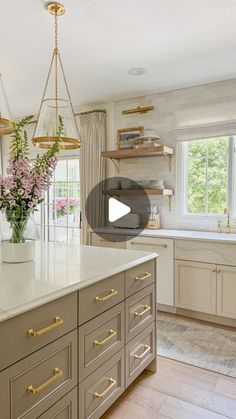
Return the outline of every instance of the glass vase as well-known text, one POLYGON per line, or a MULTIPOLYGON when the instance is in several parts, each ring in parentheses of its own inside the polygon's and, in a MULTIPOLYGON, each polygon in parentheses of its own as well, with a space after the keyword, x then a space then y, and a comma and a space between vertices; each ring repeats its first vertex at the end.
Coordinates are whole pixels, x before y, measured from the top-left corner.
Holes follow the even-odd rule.
POLYGON ((13 263, 17 263, 26 262, 30 261, 34 259, 35 251, 35 247, 36 229, 35 224, 33 218, 31 214, 25 211, 7 211, 2 214, 1 227, 1 258, 2 262, 13 263))

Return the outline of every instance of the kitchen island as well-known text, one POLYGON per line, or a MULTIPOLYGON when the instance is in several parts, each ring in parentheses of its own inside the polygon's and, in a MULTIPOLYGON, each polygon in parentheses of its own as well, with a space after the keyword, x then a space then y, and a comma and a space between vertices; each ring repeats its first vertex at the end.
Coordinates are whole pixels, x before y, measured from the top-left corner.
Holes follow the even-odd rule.
POLYGON ((49 419, 76 419, 99 418, 145 368, 155 371, 156 365, 156 253, 101 248, 85 246, 68 246, 52 243, 37 243, 35 261, 23 264, 0 264, 0 418, 49 419))

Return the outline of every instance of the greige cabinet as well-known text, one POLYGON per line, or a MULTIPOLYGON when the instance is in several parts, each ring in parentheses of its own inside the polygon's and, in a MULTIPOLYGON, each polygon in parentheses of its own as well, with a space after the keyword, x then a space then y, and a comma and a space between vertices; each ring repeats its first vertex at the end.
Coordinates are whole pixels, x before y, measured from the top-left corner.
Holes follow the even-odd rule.
POLYGON ((98 419, 124 391, 137 376, 148 366, 154 372, 156 363, 156 260, 154 259, 128 270, 107 278, 62 298, 1 323, 0 324, 0 419, 98 419))
POLYGON ((175 285, 176 306, 186 309, 207 313, 216 314, 216 269, 215 265, 204 263, 193 262, 181 260, 182 261, 176 261, 175 266, 175 285))
POLYGON ((236 267, 227 266, 221 265, 217 265, 216 269, 217 277, 217 314, 224 317, 236 319, 236 267))
POLYGON ((236 267, 224 265, 218 265, 180 260, 175 262, 176 273, 175 277, 176 283, 176 306, 182 308, 199 312, 218 315, 227 318, 236 319, 236 267))

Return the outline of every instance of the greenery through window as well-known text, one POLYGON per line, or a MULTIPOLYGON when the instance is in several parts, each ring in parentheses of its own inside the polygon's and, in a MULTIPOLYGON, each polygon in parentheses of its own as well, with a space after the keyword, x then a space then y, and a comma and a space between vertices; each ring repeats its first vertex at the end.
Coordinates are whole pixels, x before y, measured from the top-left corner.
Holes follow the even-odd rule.
POLYGON ((229 148, 229 142, 233 139, 227 136, 223 136, 215 138, 202 139, 186 142, 186 165, 187 169, 186 178, 186 212, 192 214, 200 214, 204 215, 219 214, 223 214, 224 208, 228 206, 228 194, 229 148))

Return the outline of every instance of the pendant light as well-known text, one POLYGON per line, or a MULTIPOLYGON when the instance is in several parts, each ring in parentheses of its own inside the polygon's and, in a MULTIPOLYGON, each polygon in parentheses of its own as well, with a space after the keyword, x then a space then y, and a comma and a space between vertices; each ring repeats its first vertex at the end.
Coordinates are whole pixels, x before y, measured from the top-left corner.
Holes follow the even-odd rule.
POLYGON ((67 84, 58 47, 58 17, 63 15, 65 12, 65 7, 59 3, 55 2, 47 5, 47 9, 50 14, 54 15, 55 45, 51 62, 42 99, 40 106, 38 120, 35 129, 32 141, 35 146, 45 149, 49 149, 56 141, 60 142, 61 149, 69 150, 79 148, 81 143, 79 133, 67 84), (58 131, 61 120, 64 128, 63 129, 59 139, 58 135, 58 131))
POLYGON ((15 128, 15 124, 12 120, 11 114, 8 102, 3 83, 2 79, 2 75, 0 73, 0 136, 7 135, 11 134, 14 130, 15 128))

